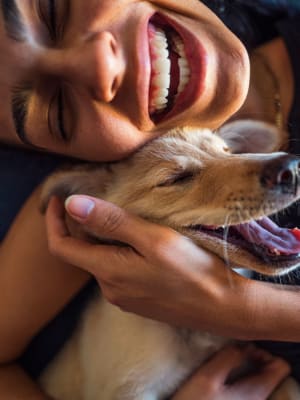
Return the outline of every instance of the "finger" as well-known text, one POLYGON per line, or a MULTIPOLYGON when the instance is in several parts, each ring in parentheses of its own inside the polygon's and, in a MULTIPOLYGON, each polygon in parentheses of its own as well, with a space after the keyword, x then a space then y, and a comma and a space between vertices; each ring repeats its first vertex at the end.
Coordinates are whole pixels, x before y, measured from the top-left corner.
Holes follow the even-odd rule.
POLYGON ((49 201, 48 206, 46 210, 45 217, 46 217, 47 227, 47 229, 49 225, 51 227, 51 231, 55 231, 60 237, 64 237, 69 235, 68 229, 67 228, 64 222, 65 210, 63 204, 59 198, 55 196, 52 196, 49 201))
MULTIPOLYGON (((267 399, 269 396, 282 381, 285 378, 290 374, 290 368, 287 362, 282 359, 274 357, 261 369, 257 373, 244 378, 237 382, 232 386, 232 393, 234 394, 245 393, 244 400, 261 399, 267 399)), ((233 395, 232 398, 240 398, 233 395)))
POLYGON ((203 365, 201 369, 201 373, 207 376, 214 377, 215 382, 224 383, 231 371, 239 367, 249 359, 249 355, 253 350, 253 345, 241 347, 234 345, 229 345, 222 349, 217 353, 208 361, 203 365))
MULTIPOLYGON (((229 345, 220 350, 219 352, 212 356, 212 358, 199 368, 199 369, 178 391, 172 399, 173 400, 181 400, 185 399, 198 398, 201 393, 205 393, 207 398, 212 399, 221 399, 222 393, 226 388, 224 382, 231 371, 235 368, 239 367, 243 361, 248 358, 248 354, 250 347, 240 348, 233 345, 229 345)), ((240 400, 243 397, 239 397, 240 400)))
POLYGON ((113 272, 114 264, 118 270, 120 265, 124 265, 124 262, 135 261, 138 256, 131 248, 103 245, 97 245, 71 237, 64 222, 64 206, 58 198, 53 197, 50 201, 46 212, 47 232, 49 246, 51 253, 58 256, 66 262, 77 266, 97 276, 100 273, 105 274, 104 268, 108 265, 111 273, 113 272))
POLYGON ((157 225, 153 224, 127 212, 111 203, 95 198, 89 196, 73 195, 66 200, 65 206, 69 215, 77 221, 85 226, 88 230, 98 237, 117 240, 130 245, 135 248, 143 251, 149 249, 149 243, 154 243, 163 241, 179 236, 176 232, 168 228, 162 227, 158 229, 157 225))

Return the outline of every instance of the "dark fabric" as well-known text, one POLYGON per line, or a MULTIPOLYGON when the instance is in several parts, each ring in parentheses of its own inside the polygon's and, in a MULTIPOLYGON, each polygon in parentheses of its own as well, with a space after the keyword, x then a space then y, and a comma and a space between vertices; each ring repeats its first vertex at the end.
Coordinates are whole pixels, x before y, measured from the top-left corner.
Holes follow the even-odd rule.
POLYGON ((38 184, 62 162, 62 158, 51 155, 43 154, 2 146, 0 148, 0 180, 1 184, 0 191, 0 242, 4 237, 16 215, 26 199, 38 184))

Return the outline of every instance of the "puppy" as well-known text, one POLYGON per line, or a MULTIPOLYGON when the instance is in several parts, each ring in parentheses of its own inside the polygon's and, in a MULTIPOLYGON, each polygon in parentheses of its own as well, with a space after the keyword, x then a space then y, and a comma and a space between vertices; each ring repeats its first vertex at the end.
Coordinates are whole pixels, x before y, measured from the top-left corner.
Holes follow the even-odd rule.
MULTIPOLYGON (((44 186, 42 201, 45 207, 50 196, 55 193, 65 198, 70 194, 79 193, 100 197, 156 223, 170 226, 188 237, 201 247, 213 252, 223 259, 232 267, 240 267, 268 275, 282 275, 298 267, 300 263, 300 244, 298 229, 289 230, 279 227, 266 216, 286 208, 300 197, 298 179, 299 159, 281 152, 268 154, 277 147, 278 132, 274 127, 261 123, 239 121, 222 129, 219 136, 206 129, 177 129, 149 143, 131 157, 118 163, 76 166, 69 170, 58 172, 49 178, 44 186), (256 153, 238 154, 253 147, 269 153, 256 153)), ((158 400, 167 398, 205 360, 224 345, 229 340, 206 333, 181 329, 125 312, 110 304, 98 293, 86 308, 81 322, 73 336, 41 377, 40 382, 48 394, 58 400, 158 400)), ((289 381, 276 393, 276 399, 300 399, 297 383, 289 381)))

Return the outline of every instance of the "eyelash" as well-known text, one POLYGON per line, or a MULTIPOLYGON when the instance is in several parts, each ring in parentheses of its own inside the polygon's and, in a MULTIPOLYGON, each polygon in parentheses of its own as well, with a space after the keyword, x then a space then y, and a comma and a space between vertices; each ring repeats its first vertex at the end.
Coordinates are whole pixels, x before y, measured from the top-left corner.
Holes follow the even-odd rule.
MULTIPOLYGON (((68 0, 44 0, 38 0, 37 6, 38 8, 38 13, 40 20, 47 29, 50 40, 49 46, 54 45, 63 37, 65 27, 67 25, 70 12, 70 1, 68 0), (57 11, 59 6, 59 12, 57 11)), ((50 101, 48 111, 48 117, 47 115, 49 129, 53 137, 58 137, 65 142, 68 142, 70 138, 68 133, 65 129, 65 107, 66 103, 65 92, 61 82, 50 101), (55 129, 53 129, 53 121, 55 121, 55 129), (55 114, 55 118, 52 117, 53 113, 55 114)))
POLYGON ((193 171, 185 170, 187 171, 178 172, 178 173, 171 176, 164 181, 158 184, 157 187, 168 187, 173 185, 177 185, 184 184, 188 183, 193 180, 194 176, 195 175, 193 171))
POLYGON ((45 13, 45 1, 47 0, 39 0, 38 3, 38 13, 41 20, 45 25, 49 33, 49 34, 51 41, 55 42, 57 40, 57 36, 56 15, 56 2, 55 0, 47 1, 47 10, 45 13))
POLYGON ((64 112, 65 105, 64 98, 64 94, 62 89, 60 89, 57 96, 57 118, 59 127, 59 131, 63 140, 66 141, 68 141, 68 136, 65 129, 64 116, 65 113, 64 112))
POLYGON ((64 116, 65 101, 64 97, 64 93, 62 88, 58 88, 54 95, 51 99, 49 105, 47 116, 49 130, 53 137, 58 137, 65 142, 69 141, 69 137, 65 129, 64 116), (57 126, 53 129, 53 121, 55 121, 55 125, 57 122, 57 126), (53 112, 56 113, 54 117, 52 116, 53 112))

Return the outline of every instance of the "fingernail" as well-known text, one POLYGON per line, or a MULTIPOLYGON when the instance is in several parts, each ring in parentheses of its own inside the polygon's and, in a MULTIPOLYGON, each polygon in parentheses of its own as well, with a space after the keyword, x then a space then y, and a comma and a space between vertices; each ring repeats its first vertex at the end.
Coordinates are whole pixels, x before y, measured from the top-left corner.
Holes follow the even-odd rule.
POLYGON ((65 208, 67 209, 68 213, 75 217, 82 219, 86 218, 91 212, 93 209, 95 205, 94 201, 88 198, 76 195, 75 195, 68 197, 65 202, 65 208))

